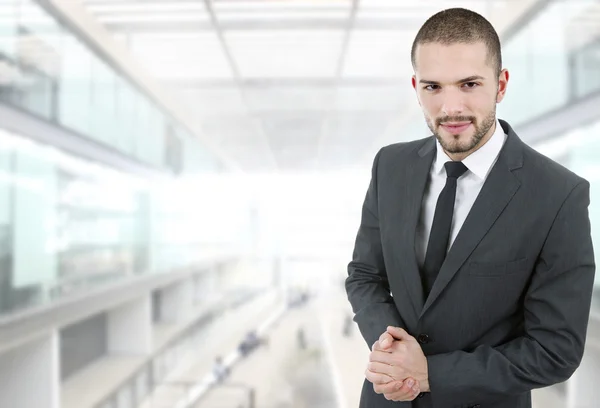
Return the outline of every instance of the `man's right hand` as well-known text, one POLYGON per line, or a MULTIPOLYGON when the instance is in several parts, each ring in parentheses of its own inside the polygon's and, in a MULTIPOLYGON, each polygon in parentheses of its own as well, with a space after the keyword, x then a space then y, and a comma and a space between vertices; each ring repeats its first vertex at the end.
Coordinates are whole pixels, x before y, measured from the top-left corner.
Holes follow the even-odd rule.
MULTIPOLYGON (((411 401, 418 397, 420 393, 420 385, 418 381, 411 377, 406 378, 402 380, 397 380, 387 375, 373 372, 368 369, 364 372, 366 377, 373 384, 375 393, 382 394, 389 400, 396 401, 411 401)), ((387 330, 381 335, 379 339, 372 347, 372 351, 378 350, 383 351, 390 349, 393 343, 398 340, 393 337, 387 330)))

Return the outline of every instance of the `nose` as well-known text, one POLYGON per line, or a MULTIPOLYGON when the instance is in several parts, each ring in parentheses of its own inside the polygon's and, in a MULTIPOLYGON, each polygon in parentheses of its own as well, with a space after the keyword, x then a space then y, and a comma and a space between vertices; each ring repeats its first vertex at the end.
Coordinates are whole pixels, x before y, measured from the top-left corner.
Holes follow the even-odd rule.
POLYGON ((459 90, 451 89, 446 89, 443 96, 442 113, 446 116, 458 116, 462 115, 465 109, 464 102, 464 97, 459 90))

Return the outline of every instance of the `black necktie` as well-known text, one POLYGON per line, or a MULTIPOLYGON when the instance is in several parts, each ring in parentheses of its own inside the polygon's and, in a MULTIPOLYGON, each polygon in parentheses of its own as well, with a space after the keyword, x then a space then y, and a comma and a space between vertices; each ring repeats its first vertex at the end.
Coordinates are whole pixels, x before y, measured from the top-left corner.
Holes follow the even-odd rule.
POLYGON ((448 247, 451 229, 457 185, 457 179, 469 169, 461 162, 456 162, 450 161, 445 163, 445 167, 447 176, 446 183, 438 198, 426 253, 423 270, 423 284, 426 297, 432 289, 434 282, 445 259, 448 247))

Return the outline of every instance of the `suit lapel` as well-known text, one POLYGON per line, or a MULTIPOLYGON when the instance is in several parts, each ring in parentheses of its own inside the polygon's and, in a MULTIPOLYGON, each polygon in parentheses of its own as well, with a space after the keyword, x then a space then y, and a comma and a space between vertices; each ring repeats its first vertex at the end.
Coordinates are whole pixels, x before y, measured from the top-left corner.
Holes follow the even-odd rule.
POLYGON ((506 122, 500 120, 501 125, 507 134, 508 138, 495 165, 492 169, 456 238, 443 264, 430 293, 420 314, 421 318, 427 310, 428 310, 451 280, 492 226, 516 193, 520 186, 520 182, 511 171, 522 166, 522 143, 506 122))
POLYGON ((406 221, 406 226, 402 230, 402 241, 407 244, 402 246, 401 262, 403 262, 406 269, 402 275, 406 287, 414 308, 415 316, 419 316, 424 304, 424 297, 420 271, 416 257, 415 242, 415 237, 420 216, 422 201, 428 181, 430 170, 435 154, 435 142, 433 137, 426 141, 422 147, 418 150, 415 164, 408 166, 404 169, 405 175, 401 179, 398 189, 400 196, 407 201, 406 209, 402 219, 406 221))

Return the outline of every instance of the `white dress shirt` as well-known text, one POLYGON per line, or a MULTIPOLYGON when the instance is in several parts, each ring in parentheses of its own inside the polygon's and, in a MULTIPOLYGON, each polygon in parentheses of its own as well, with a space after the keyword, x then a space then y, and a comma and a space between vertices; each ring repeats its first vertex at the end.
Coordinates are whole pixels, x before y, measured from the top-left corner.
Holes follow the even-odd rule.
MULTIPOLYGON (((473 205, 491 169, 496 162, 507 136, 505 134, 497 119, 495 131, 490 139, 476 151, 465 158, 462 162, 469 169, 458 180, 451 231, 448 248, 450 248, 473 205)), ((430 233, 433 222, 438 197, 445 185, 447 177, 444 164, 451 160, 446 154, 436 139, 436 156, 432 164, 428 181, 428 185, 425 191, 421 207, 421 213, 417 229, 416 242, 416 249, 419 266, 423 266, 430 233)))

